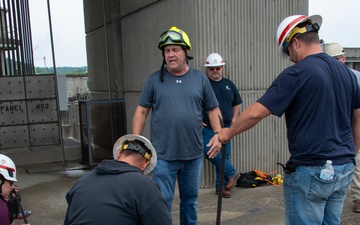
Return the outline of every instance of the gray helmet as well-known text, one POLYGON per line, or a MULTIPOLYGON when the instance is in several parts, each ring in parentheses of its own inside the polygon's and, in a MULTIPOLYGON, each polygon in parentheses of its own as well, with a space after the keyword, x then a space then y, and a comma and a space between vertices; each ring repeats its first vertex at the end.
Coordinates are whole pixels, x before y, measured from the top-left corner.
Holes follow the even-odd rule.
POLYGON ((155 148, 153 146, 149 140, 144 137, 140 135, 130 134, 122 136, 118 139, 114 145, 113 150, 113 155, 114 159, 116 159, 118 155, 119 151, 126 150, 130 150, 135 151, 142 155, 145 158, 150 161, 150 163, 144 171, 145 175, 149 173, 153 170, 156 165, 157 161, 157 156, 155 148), (132 145, 131 141, 138 141, 144 144, 147 149, 145 149, 138 145, 132 145))

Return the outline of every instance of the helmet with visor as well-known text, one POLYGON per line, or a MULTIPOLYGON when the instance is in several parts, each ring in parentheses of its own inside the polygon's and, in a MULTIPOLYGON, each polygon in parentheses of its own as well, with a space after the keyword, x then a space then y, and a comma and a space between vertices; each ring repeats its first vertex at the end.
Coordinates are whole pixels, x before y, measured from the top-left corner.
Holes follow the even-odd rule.
POLYGON ((174 26, 168 30, 162 33, 160 36, 158 47, 161 50, 163 50, 166 45, 180 45, 185 47, 186 49, 191 50, 192 50, 192 48, 188 35, 182 30, 174 26))

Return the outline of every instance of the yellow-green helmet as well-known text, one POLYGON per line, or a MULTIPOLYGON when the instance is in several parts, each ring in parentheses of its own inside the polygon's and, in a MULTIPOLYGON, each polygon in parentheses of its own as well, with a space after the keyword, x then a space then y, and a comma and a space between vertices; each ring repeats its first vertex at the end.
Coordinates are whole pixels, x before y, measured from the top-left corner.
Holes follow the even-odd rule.
POLYGON ((159 42, 158 48, 161 50, 167 45, 181 45, 185 47, 186 49, 191 50, 192 50, 192 48, 188 35, 182 30, 174 26, 173 25, 170 29, 162 33, 160 37, 159 42))

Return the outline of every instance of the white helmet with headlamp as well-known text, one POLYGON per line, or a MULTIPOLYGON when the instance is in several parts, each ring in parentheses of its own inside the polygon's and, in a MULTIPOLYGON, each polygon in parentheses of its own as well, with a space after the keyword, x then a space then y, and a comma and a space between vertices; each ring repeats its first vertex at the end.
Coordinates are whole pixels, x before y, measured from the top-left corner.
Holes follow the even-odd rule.
POLYGON ((317 32, 320 28, 322 21, 322 17, 319 15, 315 15, 307 17, 308 16, 302 15, 294 15, 286 18, 281 22, 277 30, 277 44, 279 48, 279 52, 281 57, 285 59, 287 59, 288 58, 287 49, 290 44, 292 39, 304 33, 311 32, 317 32), (304 27, 297 27, 298 23, 299 24, 304 22, 308 22, 311 24, 304 27))
POLYGON ((155 149, 151 143, 148 139, 140 135, 130 134, 122 136, 118 139, 114 145, 113 150, 113 155, 114 159, 116 159, 118 155, 119 151, 127 150, 131 150, 137 152, 143 156, 146 160, 150 161, 150 163, 144 171, 145 175, 149 173, 153 170, 156 165, 157 161, 157 155, 155 149))

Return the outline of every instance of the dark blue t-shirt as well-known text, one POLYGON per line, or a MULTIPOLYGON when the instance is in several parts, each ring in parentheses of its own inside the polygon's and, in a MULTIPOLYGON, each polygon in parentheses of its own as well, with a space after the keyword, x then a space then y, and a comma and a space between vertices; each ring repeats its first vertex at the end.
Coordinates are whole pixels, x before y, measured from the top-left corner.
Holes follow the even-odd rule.
MULTIPOLYGON (((242 99, 237 88, 234 83, 230 80, 226 78, 223 78, 219 81, 214 81, 210 79, 209 80, 214 91, 216 97, 219 103, 219 108, 220 108, 225 126, 231 125, 233 114, 233 107, 241 104, 242 103, 242 99)), ((210 128, 210 121, 207 112, 204 112, 203 119, 203 120, 210 128)))
POLYGON ((324 53, 310 55, 298 63, 286 69, 275 79, 273 83, 262 97, 258 101, 280 118, 284 112, 287 126, 288 145, 291 156, 289 160, 299 165, 308 166, 317 166, 324 165, 327 159, 333 160, 333 165, 353 162, 355 155, 355 149, 352 132, 352 121, 354 109, 360 108, 360 91, 355 76, 346 65, 332 58, 324 53))

